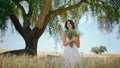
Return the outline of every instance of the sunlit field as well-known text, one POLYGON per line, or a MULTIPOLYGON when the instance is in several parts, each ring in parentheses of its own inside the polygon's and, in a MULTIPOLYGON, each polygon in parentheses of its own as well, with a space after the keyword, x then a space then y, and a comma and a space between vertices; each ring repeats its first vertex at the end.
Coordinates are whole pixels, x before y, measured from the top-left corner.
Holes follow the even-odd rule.
MULTIPOLYGON (((39 52, 37 56, 33 57, 27 56, 28 55, 18 56, 9 56, 11 55, 5 56, 0 56, 0 68, 62 68, 62 63, 63 59, 62 57, 62 53, 46 52, 39 52)), ((120 55, 116 54, 104 54, 100 55, 92 54, 81 54, 80 57, 81 57, 81 61, 77 64, 76 65, 74 68, 81 68, 79 67, 86 68, 120 68, 120 55)))

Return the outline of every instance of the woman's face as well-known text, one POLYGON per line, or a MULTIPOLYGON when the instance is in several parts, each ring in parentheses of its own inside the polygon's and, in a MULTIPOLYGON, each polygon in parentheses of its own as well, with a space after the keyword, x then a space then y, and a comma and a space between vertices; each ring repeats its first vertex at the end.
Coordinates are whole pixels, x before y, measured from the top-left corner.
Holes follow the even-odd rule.
POLYGON ((71 25, 70 21, 68 21, 67 24, 68 29, 72 29, 72 23, 71 25))

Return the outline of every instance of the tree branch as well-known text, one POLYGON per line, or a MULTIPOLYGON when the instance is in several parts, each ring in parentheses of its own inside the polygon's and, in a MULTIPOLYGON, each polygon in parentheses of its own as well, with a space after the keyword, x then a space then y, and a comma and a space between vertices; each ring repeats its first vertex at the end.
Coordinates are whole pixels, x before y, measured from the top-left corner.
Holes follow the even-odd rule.
POLYGON ((41 28, 43 27, 46 15, 49 13, 51 6, 51 0, 45 0, 45 3, 43 8, 38 18, 38 21, 36 25, 39 29, 43 29, 41 28))
POLYGON ((87 3, 87 0, 81 0, 80 2, 72 6, 66 7, 67 8, 62 7, 58 9, 52 11, 51 14, 52 16, 56 16, 61 14, 62 13, 66 12, 70 10, 75 9, 81 6, 82 3, 87 3))
POLYGON ((17 15, 12 14, 11 16, 10 14, 10 19, 11 19, 15 27, 15 28, 20 34, 24 39, 26 38, 25 33, 19 21, 16 16, 17 15))
POLYGON ((14 0, 13 1, 21 11, 22 12, 22 16, 24 20, 23 25, 23 30, 24 30, 26 34, 28 34, 30 29, 29 27, 30 23, 29 24, 31 16, 33 11, 31 9, 31 3, 29 6, 29 12, 30 13, 26 14, 25 10, 21 4, 20 6, 20 2, 23 1, 25 1, 30 2, 28 0, 16 0, 18 1, 14 0))
POLYGON ((25 18, 27 15, 24 8, 22 8, 24 7, 19 4, 21 1, 26 1, 24 0, 13 0, 13 1, 21 11, 22 13, 23 18, 25 21, 25 18))

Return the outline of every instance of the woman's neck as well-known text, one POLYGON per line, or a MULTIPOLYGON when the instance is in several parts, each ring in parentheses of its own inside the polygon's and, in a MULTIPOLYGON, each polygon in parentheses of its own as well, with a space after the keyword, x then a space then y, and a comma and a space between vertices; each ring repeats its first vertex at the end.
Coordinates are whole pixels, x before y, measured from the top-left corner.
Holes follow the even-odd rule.
POLYGON ((73 28, 69 28, 69 30, 73 30, 73 28))

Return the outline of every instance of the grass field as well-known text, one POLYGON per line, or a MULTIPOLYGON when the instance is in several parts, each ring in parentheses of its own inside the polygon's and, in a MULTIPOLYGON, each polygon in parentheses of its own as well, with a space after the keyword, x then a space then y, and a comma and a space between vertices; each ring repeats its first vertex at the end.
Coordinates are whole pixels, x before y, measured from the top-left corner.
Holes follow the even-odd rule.
MULTIPOLYGON (((0 56, 0 68, 62 68, 62 53, 46 52, 38 52, 38 56, 34 57, 31 58, 31 57, 25 55, 21 56, 0 56)), ((74 67, 76 68, 80 68, 79 65, 82 65, 82 68, 120 68, 120 55, 118 54, 104 54, 100 55, 92 54, 82 54, 80 55, 81 59, 81 60, 77 66, 74 67)))

